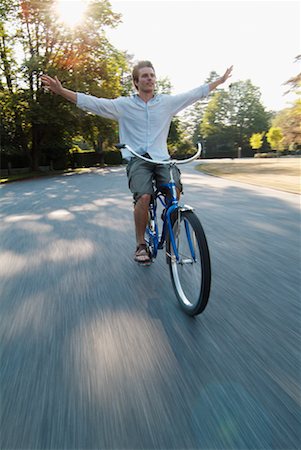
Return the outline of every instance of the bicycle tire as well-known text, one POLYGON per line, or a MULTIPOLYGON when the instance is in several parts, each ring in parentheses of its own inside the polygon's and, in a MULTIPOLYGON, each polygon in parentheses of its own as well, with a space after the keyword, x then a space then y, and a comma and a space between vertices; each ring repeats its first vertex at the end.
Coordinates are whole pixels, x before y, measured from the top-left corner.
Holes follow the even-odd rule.
POLYGON ((171 219, 177 250, 180 256, 180 261, 176 261, 176 259, 170 237, 168 234, 166 245, 166 250, 172 283, 174 289, 179 302, 181 306, 188 315, 193 316, 197 315, 203 312, 207 305, 209 299, 211 283, 211 268, 209 251, 206 237, 202 226, 198 218, 193 211, 180 211, 180 228, 179 225, 178 211, 175 211, 171 219), (193 245, 196 255, 195 259, 191 256, 188 235, 190 233, 190 241, 193 245), (188 233, 186 226, 190 232, 188 233))

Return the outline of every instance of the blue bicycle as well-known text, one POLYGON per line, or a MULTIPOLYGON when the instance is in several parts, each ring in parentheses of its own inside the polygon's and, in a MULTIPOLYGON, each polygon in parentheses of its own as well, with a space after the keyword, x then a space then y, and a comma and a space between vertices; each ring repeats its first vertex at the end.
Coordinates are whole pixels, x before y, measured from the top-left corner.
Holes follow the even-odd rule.
POLYGON ((198 144, 198 150, 195 155, 185 160, 170 159, 166 161, 158 161, 147 158, 137 153, 129 146, 125 144, 118 144, 117 149, 127 148, 134 156, 153 164, 164 164, 169 166, 170 172, 170 180, 168 184, 156 187, 154 182, 154 192, 149 207, 149 216, 145 239, 149 249, 151 260, 155 259, 159 250, 165 248, 166 254, 166 260, 169 266, 173 286, 180 304, 186 313, 192 316, 202 313, 208 302, 211 283, 211 268, 209 250, 205 234, 202 226, 192 207, 178 204, 176 188, 172 169, 174 165, 190 163, 201 155, 201 144, 198 144), (163 211, 161 215, 162 225, 160 232, 159 231, 157 211, 158 203, 162 205, 163 211))

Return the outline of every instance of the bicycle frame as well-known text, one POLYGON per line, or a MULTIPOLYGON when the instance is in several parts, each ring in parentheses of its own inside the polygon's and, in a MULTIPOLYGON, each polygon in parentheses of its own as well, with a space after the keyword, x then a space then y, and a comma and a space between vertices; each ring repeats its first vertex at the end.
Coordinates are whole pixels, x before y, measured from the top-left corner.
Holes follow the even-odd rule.
MULTIPOLYGON (((170 175, 170 179, 169 183, 159 186, 154 193, 151 201, 149 210, 151 215, 151 227, 148 226, 147 230, 153 241, 154 246, 152 255, 155 259, 158 249, 163 249, 166 238, 166 231, 168 230, 171 243, 177 263, 181 263, 174 235, 171 216, 177 209, 179 216, 181 211, 189 210, 193 210, 193 208, 187 205, 179 205, 177 197, 176 185, 173 176, 173 167, 177 164, 185 164, 194 160, 201 155, 202 148, 200 143, 198 143, 198 150, 195 155, 185 160, 179 160, 173 159, 166 161, 159 161, 146 158, 136 152, 127 145, 125 144, 116 145, 117 149, 125 148, 130 151, 133 155, 150 163, 169 165, 170 175), (159 232, 157 218, 157 199, 159 199, 162 205, 166 210, 163 220, 162 231, 160 236, 159 232), (168 201, 161 191, 162 188, 168 189, 171 195, 171 197, 168 201)), ((185 228, 190 249, 192 260, 196 260, 194 249, 189 229, 185 221, 185 228)))
MULTIPOLYGON (((173 212, 176 211, 180 212, 187 210, 192 210, 194 209, 187 205, 182 205, 180 206, 177 198, 176 187, 172 173, 172 164, 170 168, 170 182, 158 187, 157 191, 155 191, 153 198, 150 204, 150 209, 154 223, 153 230, 148 227, 148 234, 152 237, 154 245, 154 252, 153 257, 156 257, 158 249, 163 249, 168 229, 169 235, 174 253, 177 262, 180 262, 180 259, 173 229, 171 217, 173 212), (157 222, 157 198, 165 209, 161 234, 159 234, 159 228, 157 222), (168 189, 172 197, 167 201, 165 196, 161 191, 162 188, 168 189)), ((185 222, 185 227, 192 257, 195 262, 195 254, 189 230, 185 222)))

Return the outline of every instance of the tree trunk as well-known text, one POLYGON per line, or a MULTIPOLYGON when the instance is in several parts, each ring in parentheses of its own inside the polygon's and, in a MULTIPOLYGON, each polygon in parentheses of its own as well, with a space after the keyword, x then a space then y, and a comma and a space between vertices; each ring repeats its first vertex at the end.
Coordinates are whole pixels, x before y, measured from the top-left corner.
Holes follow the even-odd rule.
POLYGON ((37 171, 39 168, 39 151, 38 132, 38 128, 37 124, 33 123, 32 122, 32 127, 31 131, 32 137, 31 159, 31 166, 32 170, 37 171))
POLYGON ((5 38, 4 34, 1 39, 0 46, 0 53, 1 59, 3 63, 4 73, 6 80, 7 86, 10 93, 11 95, 13 92, 13 87, 11 74, 11 70, 10 63, 7 56, 7 51, 5 38))

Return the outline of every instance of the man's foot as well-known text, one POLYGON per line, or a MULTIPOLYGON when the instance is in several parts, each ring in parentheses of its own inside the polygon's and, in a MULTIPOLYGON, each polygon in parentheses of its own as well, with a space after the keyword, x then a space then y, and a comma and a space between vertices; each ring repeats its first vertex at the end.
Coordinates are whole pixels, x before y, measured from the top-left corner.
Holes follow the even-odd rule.
POLYGON ((140 264, 144 265, 148 265, 152 262, 151 261, 147 247, 147 245, 145 244, 139 244, 137 247, 134 258, 134 260, 140 264))

